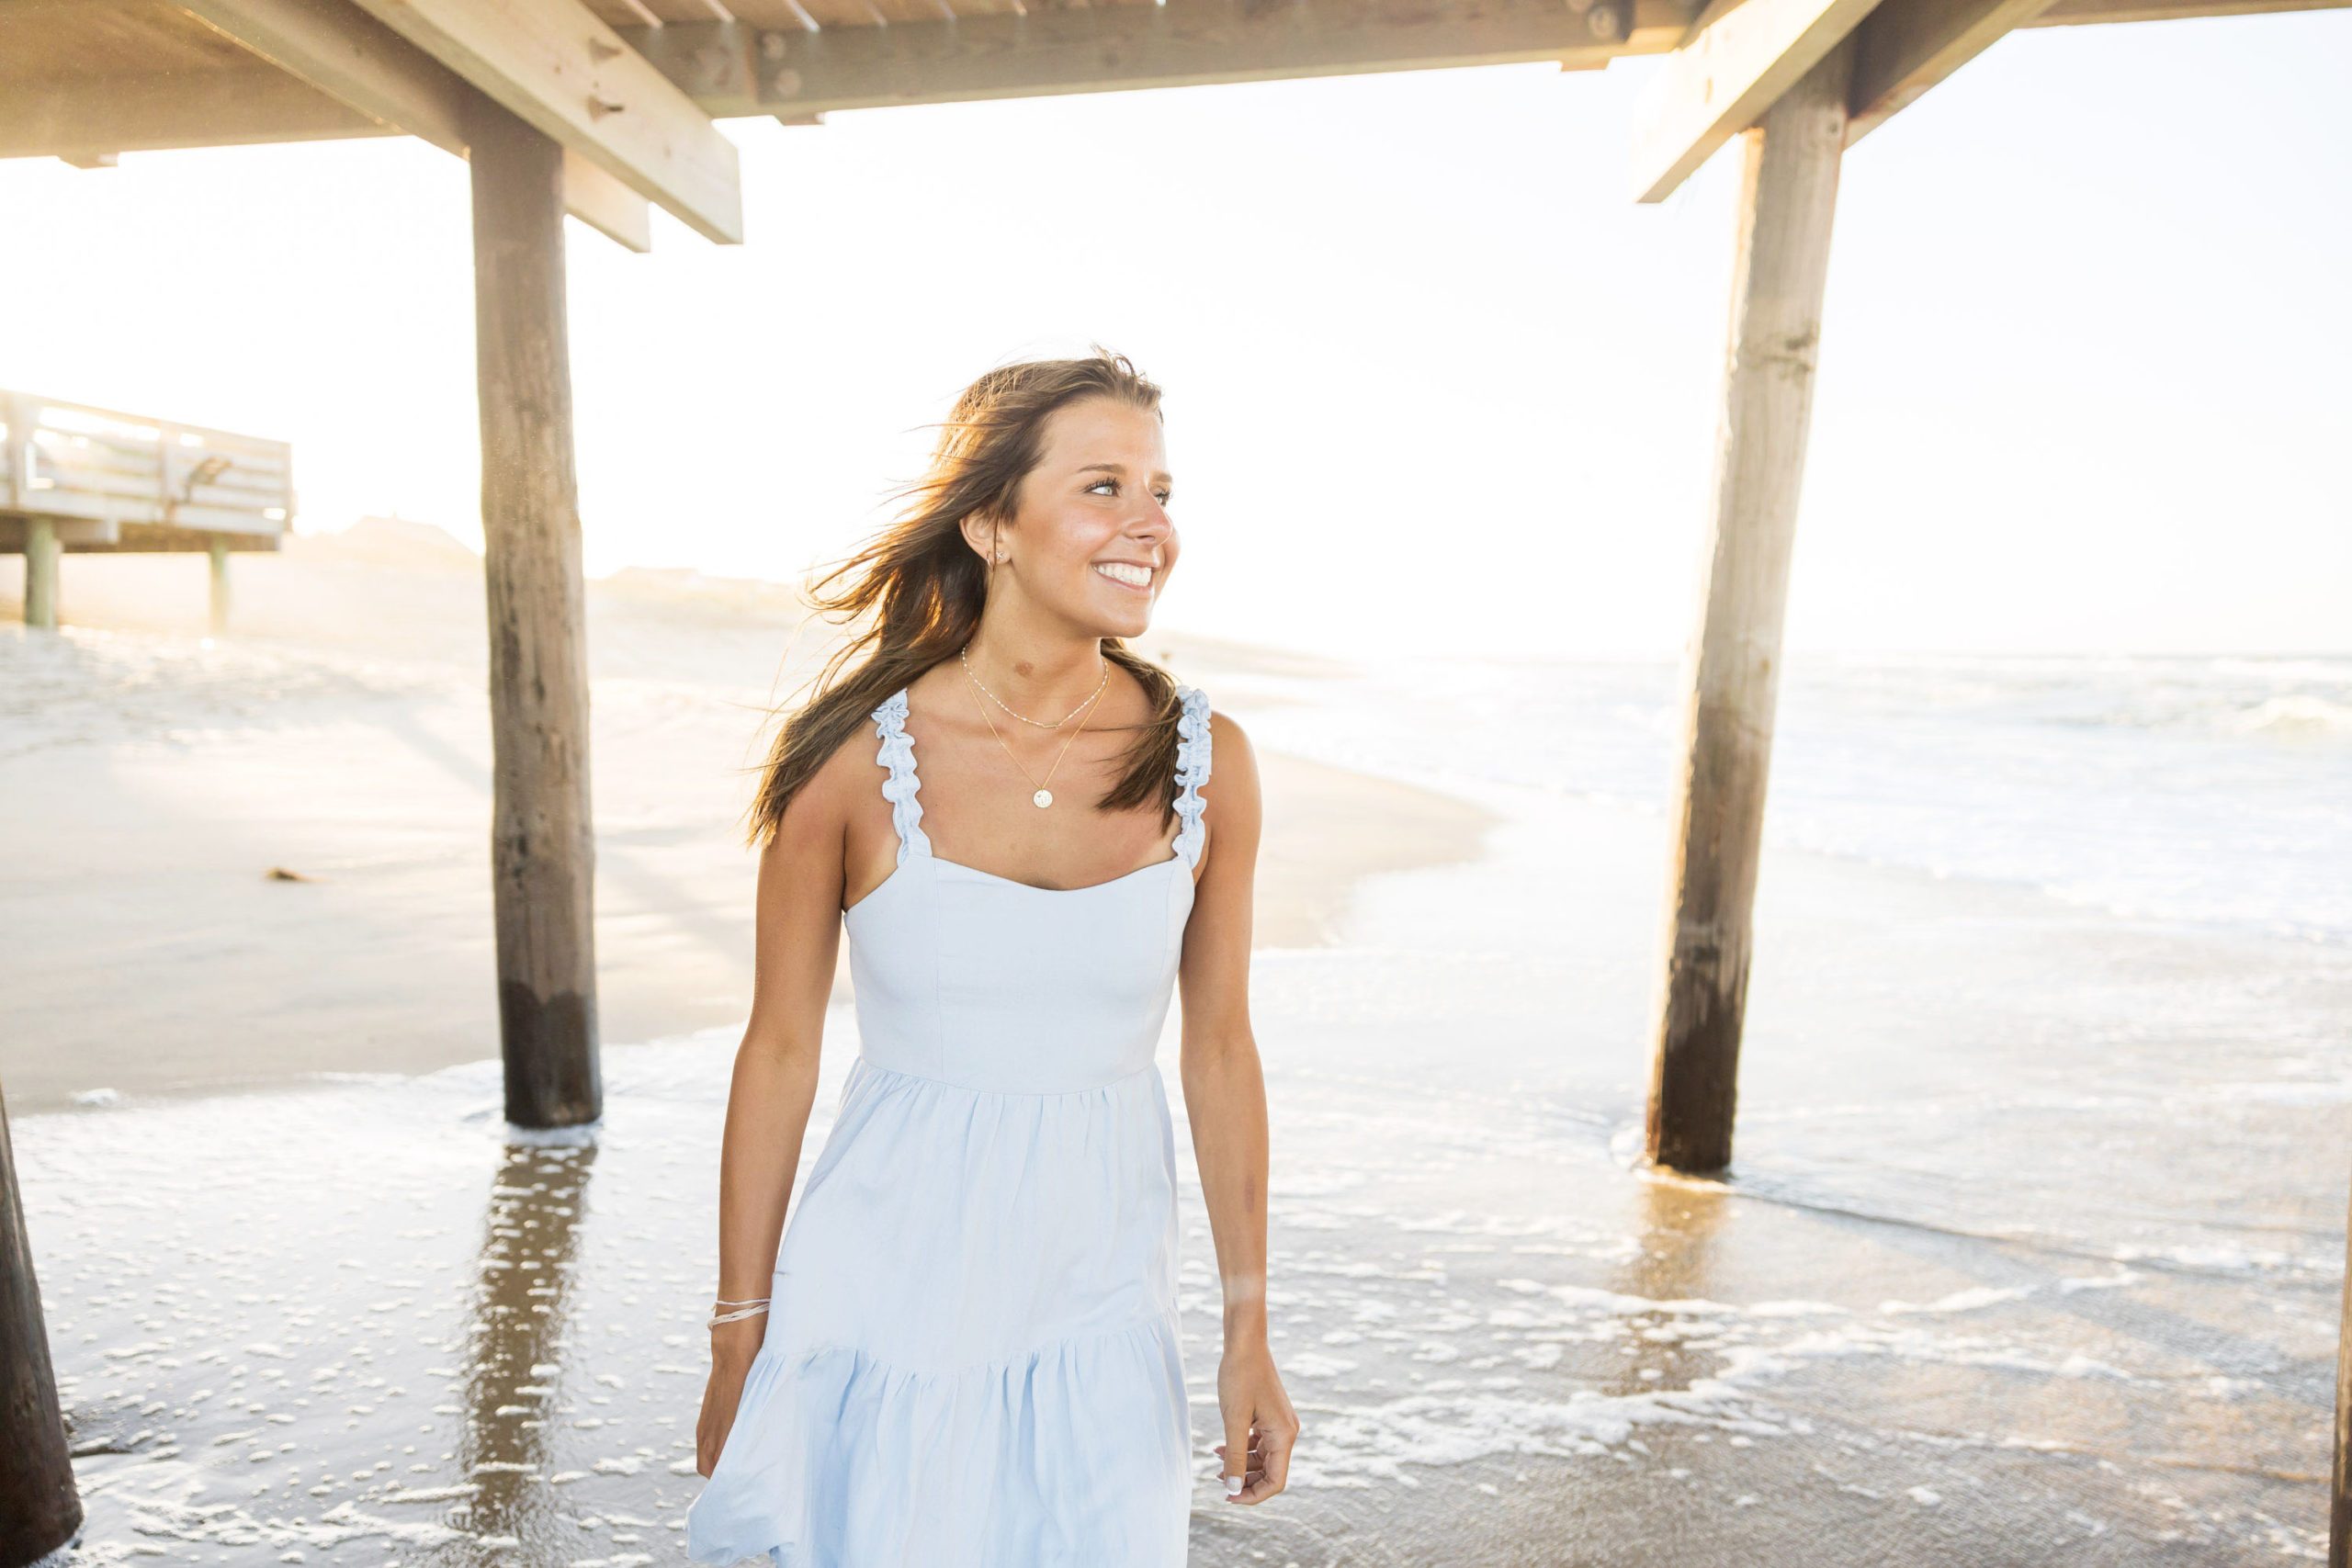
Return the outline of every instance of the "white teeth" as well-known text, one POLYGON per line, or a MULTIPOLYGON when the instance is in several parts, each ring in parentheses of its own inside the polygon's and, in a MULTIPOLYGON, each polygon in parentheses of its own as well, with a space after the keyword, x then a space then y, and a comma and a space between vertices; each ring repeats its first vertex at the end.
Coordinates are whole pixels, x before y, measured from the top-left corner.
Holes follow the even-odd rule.
POLYGON ((1097 571, 1118 581, 1138 588, 1149 586, 1152 574, 1149 569, 1126 563, 1099 563, 1094 567, 1097 571))

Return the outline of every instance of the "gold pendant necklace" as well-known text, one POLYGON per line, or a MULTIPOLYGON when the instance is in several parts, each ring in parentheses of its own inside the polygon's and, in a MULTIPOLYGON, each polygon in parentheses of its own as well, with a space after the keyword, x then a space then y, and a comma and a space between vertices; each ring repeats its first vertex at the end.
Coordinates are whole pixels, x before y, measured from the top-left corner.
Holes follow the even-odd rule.
MULTIPOLYGON (((1045 780, 1038 780, 1031 777, 998 731, 987 711, 974 697, 975 706, 990 730, 992 736, 1024 779, 1033 784, 1034 792, 1031 797, 1033 804, 1040 809, 1049 807, 1055 800, 1046 784, 1080 733, 1084 729, 1085 724, 1082 718, 1057 755, 1053 764, 1048 768, 1045 780)), ((1099 685, 1095 696, 1091 697, 1069 717, 1074 717, 1091 705, 1101 694, 1102 688, 1099 685)), ((967 682, 972 679, 967 669, 967 682)), ((1107 669, 1105 674, 1105 684, 1107 684, 1107 669)))

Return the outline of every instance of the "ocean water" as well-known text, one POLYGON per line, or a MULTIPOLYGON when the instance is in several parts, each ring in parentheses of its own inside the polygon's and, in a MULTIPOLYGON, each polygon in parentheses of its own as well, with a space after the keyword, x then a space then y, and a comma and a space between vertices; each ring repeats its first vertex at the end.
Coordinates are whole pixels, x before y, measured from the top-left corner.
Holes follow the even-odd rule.
MULTIPOLYGON (((2117 913, 2236 925, 2328 943, 2352 942, 2352 657, 1890 657, 1792 658, 1782 681, 1766 821, 1767 842, 1953 877, 2017 885, 2117 913)), ((1679 668, 1671 661, 1419 660, 1371 664, 1339 681, 1227 677, 1212 695, 1245 714, 1263 744, 1437 787, 1464 778, 1521 786, 1662 814, 1678 728, 1679 668)))

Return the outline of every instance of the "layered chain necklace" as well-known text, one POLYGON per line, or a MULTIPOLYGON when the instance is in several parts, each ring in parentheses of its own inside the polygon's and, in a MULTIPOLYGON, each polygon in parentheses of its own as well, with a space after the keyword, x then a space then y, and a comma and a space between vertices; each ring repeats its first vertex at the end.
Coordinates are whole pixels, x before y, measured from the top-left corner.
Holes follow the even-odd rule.
POLYGON ((971 669, 967 659, 968 642, 959 653, 959 660, 968 679, 995 704, 1010 715, 1028 724, 1049 730, 1058 728, 1096 699, 1107 682, 1111 661, 1104 660, 1102 678, 1095 693, 1062 718, 1049 722, 1034 719, 1011 708, 980 682, 971 669))
MULTIPOLYGON (((1085 725, 1082 719, 1068 739, 1042 780, 1032 777, 1000 733, 987 709, 975 698, 975 705, 992 735, 1022 776, 1033 784, 1032 803, 1041 809, 1050 807, 1055 799, 1046 784, 1085 725)), ((1107 686, 1111 661, 1104 660, 1102 678, 1092 694, 1062 718, 1049 723, 1027 717, 1002 702, 980 682, 968 664, 968 644, 959 653, 959 660, 971 685, 1012 716, 1035 727, 1050 730, 1059 728, 1094 705, 1107 686)))

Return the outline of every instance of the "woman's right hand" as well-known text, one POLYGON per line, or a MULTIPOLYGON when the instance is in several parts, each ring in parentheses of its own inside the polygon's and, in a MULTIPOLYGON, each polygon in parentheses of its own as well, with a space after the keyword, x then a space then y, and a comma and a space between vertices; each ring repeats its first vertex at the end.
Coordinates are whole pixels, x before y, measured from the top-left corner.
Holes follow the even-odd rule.
POLYGON ((763 1341, 764 1325, 761 1319, 755 1318, 716 1326, 712 1331, 712 1365, 696 1425, 696 1471, 705 1480, 711 1476, 732 1428, 747 1377, 763 1341))

